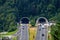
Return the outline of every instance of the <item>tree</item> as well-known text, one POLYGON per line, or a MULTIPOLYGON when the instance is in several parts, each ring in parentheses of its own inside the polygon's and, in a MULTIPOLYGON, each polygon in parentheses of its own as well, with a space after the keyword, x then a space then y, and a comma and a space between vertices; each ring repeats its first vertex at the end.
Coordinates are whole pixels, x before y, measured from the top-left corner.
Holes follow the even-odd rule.
POLYGON ((56 25, 51 27, 51 33, 53 37, 54 40, 60 40, 60 12, 56 17, 55 19, 56 23, 56 25))
MULTIPOLYGON (((15 0, 5 0, 5 3, 4 4, 0 6, 0 30, 3 31, 13 31, 17 28, 16 23, 16 15, 15 17, 16 12, 16 8, 14 4, 15 4, 14 1, 15 0)), ((2 1, 3 0, 1 0, 1 1, 2 1)))

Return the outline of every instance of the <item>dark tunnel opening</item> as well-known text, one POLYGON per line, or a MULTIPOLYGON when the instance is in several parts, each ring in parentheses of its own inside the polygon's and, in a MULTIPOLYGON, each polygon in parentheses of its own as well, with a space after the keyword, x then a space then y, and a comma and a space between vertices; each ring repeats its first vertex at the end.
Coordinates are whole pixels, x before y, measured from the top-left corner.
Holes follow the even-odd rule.
POLYGON ((44 18, 40 18, 38 22, 41 23, 46 23, 46 20, 44 18))
POLYGON ((21 21, 22 24, 29 24, 29 19, 27 18, 22 18, 21 21))

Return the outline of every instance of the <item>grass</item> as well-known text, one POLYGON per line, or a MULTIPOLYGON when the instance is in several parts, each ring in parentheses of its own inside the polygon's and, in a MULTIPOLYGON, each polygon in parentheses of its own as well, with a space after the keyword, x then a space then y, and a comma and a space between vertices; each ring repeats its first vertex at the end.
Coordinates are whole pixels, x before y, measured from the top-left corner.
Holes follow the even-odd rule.
MULTIPOLYGON (((29 40, 35 40, 36 34, 36 27, 31 27, 33 28, 29 28, 29 37, 30 35, 29 40)), ((6 36, 10 36, 18 31, 16 30, 17 31, 9 32, 6 34, 4 34, 0 35, 0 38, 6 36)), ((48 39, 48 40, 52 40, 51 37, 51 34, 49 34, 50 36, 48 39)), ((17 40, 17 37, 13 37, 13 40, 17 40)))
POLYGON ((36 32, 36 28, 31 28, 29 29, 30 35, 30 36, 29 40, 35 40, 36 32))
POLYGON ((7 34, 0 34, 0 38, 7 36, 10 36, 16 33, 17 31, 16 29, 16 31, 5 33, 7 34))
POLYGON ((11 40, 17 40, 17 37, 15 37, 11 40))
POLYGON ((53 40, 51 38, 51 34, 48 34, 48 40, 53 40))
POLYGON ((16 30, 12 32, 9 32, 5 35, 11 35, 15 34, 18 30, 16 30))

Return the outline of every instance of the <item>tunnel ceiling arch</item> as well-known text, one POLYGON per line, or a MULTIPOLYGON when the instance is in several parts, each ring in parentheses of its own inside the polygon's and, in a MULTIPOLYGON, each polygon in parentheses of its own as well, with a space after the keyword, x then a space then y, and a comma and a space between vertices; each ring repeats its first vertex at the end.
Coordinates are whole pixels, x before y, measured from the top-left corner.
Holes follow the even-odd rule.
POLYGON ((40 23, 46 23, 46 20, 42 18, 41 18, 37 21, 40 23))
POLYGON ((45 17, 41 17, 37 19, 37 23, 48 23, 48 21, 45 17))
POLYGON ((22 24, 29 24, 29 19, 27 17, 23 17, 20 22, 22 24))

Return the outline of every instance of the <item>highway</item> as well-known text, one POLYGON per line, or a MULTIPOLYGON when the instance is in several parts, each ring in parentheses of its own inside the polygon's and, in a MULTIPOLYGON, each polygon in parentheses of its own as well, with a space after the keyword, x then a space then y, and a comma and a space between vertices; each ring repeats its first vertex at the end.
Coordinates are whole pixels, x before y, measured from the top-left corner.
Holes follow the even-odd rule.
MULTIPOLYGON (((20 30, 21 30, 19 35, 18 36, 18 40, 29 40, 29 37, 28 26, 27 24, 24 24, 20 26, 20 30)), ((18 33, 19 33, 19 32, 18 31, 18 33)))
POLYGON ((48 31, 46 26, 43 25, 39 25, 37 29, 36 40, 47 40, 47 31, 48 31))
POLYGON ((29 40, 29 34, 28 29, 29 19, 27 17, 23 17, 20 21, 20 27, 18 27, 18 31, 15 35, 14 33, 14 36, 17 36, 17 40, 29 40))

